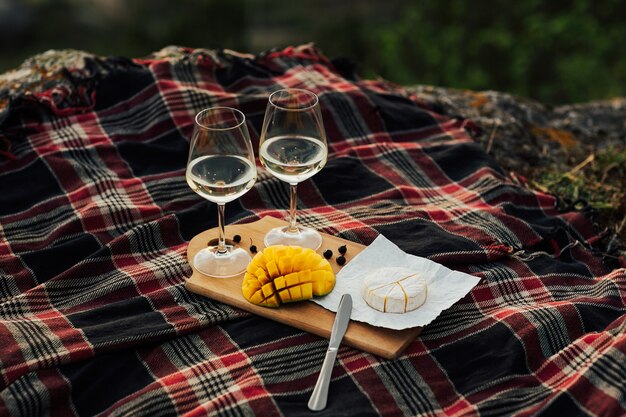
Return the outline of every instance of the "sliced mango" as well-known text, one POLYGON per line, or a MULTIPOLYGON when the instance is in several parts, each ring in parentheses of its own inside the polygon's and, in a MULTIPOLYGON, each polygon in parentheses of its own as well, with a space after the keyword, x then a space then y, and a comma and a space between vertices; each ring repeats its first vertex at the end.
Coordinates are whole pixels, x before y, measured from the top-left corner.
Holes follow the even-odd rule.
POLYGON ((295 270, 300 271, 305 269, 306 263, 306 257, 307 257, 306 253, 299 253, 293 256, 293 270, 295 270))
POLYGON ((315 296, 322 296, 328 294, 335 286, 335 276, 328 261, 311 249, 294 246, 275 245, 266 248, 262 251, 257 253, 248 267, 242 285, 242 293, 247 300, 258 305, 270 307, 277 307, 282 303, 294 302, 309 299, 315 296))
POLYGON ((278 267, 275 261, 269 261, 266 266, 269 274, 270 278, 275 278, 281 275, 279 271, 278 267))
POLYGON ((312 286, 313 285, 309 282, 302 285, 301 284, 302 298, 305 299, 309 299, 313 297, 312 286))
POLYGON ((254 275, 257 277, 261 284, 265 284, 272 281, 272 280, 269 276, 265 271, 265 270, 261 268, 257 268, 257 269, 254 275))
POLYGON ((288 256, 284 256, 279 259, 278 265, 280 273, 283 275, 291 273, 293 269, 293 259, 288 256))

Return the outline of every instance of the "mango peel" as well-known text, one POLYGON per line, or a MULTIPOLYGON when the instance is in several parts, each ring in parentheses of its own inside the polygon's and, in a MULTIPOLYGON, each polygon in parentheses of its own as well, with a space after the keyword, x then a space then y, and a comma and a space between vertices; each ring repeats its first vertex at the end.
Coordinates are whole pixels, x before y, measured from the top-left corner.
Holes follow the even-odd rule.
POLYGON ((253 304, 269 307, 278 307, 283 303, 295 302, 309 299, 315 296, 322 296, 331 292, 335 284, 335 276, 328 261, 311 249, 295 246, 273 245, 256 254, 248 266, 242 284, 242 292, 244 297, 253 304))

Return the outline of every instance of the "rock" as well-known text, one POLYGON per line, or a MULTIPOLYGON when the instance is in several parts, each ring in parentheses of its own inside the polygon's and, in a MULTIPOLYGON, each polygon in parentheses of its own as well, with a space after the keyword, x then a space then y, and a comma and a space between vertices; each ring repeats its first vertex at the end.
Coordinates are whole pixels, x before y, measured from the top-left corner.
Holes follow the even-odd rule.
POLYGON ((626 142, 626 99, 622 98, 578 104, 557 106, 553 108, 535 101, 505 93, 492 91, 478 92, 428 86, 415 86, 408 89, 433 108, 442 110, 444 114, 455 115, 472 119, 482 132, 477 138, 496 159, 504 169, 532 178, 538 169, 547 168, 565 171, 572 168, 579 158, 584 157, 590 153, 611 146, 623 146, 626 142))

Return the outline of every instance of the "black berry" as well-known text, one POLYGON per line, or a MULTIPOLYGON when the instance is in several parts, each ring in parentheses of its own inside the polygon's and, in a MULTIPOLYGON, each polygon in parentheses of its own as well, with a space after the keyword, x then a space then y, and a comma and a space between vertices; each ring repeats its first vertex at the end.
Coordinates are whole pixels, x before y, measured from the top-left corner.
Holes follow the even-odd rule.
POLYGON ((337 264, 342 265, 344 265, 346 261, 346 258, 344 256, 340 256, 336 258, 336 260, 337 264))
POLYGON ((339 253, 343 255, 347 252, 347 248, 346 245, 343 245, 338 248, 339 253))
POLYGON ((325 259, 329 259, 331 258, 333 254, 332 250, 327 250, 323 252, 323 255, 325 259))
POLYGON ((237 234, 233 236, 233 240, 235 243, 239 243, 241 240, 241 236, 237 234))
POLYGON ((257 248, 256 245, 251 245, 249 249, 251 253, 255 253, 257 252, 257 248))

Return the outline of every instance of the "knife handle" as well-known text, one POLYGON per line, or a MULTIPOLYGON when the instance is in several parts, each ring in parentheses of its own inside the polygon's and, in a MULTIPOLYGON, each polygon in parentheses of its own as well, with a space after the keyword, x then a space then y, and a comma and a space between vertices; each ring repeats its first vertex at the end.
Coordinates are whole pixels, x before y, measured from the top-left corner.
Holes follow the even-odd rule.
POLYGON ((338 352, 338 348, 329 348, 326 353, 319 375, 308 404, 308 408, 312 411, 318 411, 322 410, 326 407, 330 380, 336 357, 338 352))

